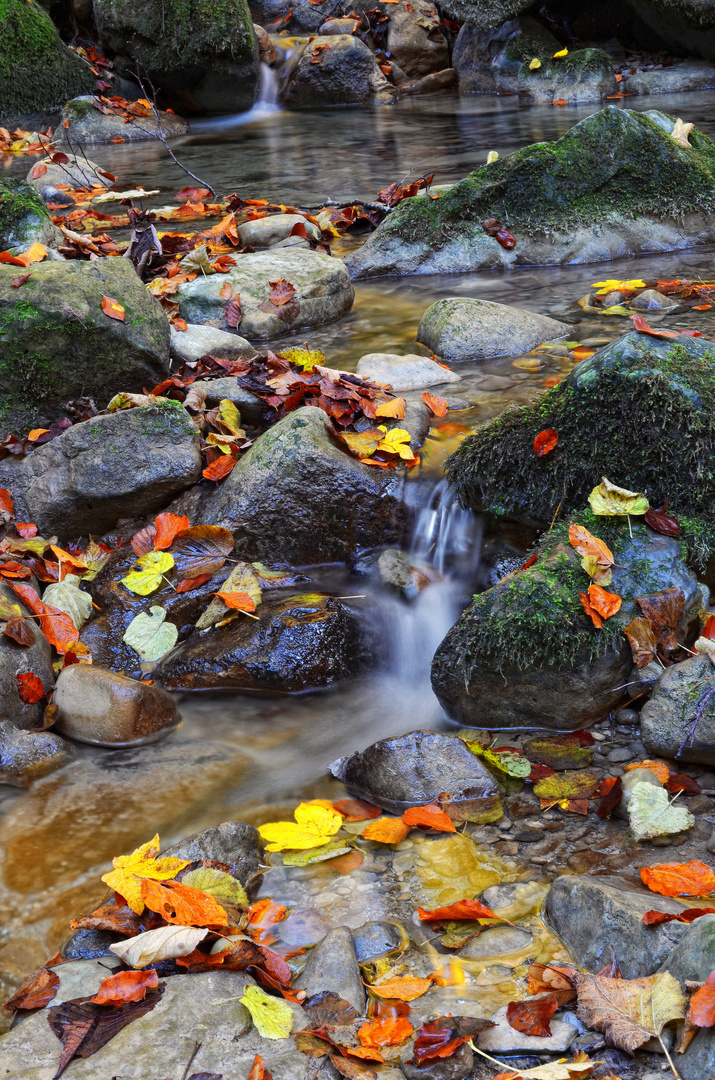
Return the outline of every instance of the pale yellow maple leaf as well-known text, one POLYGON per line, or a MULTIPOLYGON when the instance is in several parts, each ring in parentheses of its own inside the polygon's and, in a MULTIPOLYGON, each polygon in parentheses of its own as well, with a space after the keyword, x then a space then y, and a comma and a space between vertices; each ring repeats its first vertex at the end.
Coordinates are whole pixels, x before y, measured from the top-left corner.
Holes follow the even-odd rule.
POLYGON ((127 856, 120 856, 113 859, 113 870, 102 876, 101 880, 123 897, 130 908, 140 915, 145 908, 141 895, 141 879, 170 880, 180 871, 189 865, 190 861, 172 857, 156 858, 160 848, 159 837, 157 833, 154 838, 127 856))
POLYGON ((263 840, 267 842, 267 850, 271 852, 286 850, 306 850, 323 845, 340 829, 343 821, 342 816, 333 810, 315 803, 302 803, 294 810, 295 822, 280 822, 268 823, 259 827, 259 832, 263 840))

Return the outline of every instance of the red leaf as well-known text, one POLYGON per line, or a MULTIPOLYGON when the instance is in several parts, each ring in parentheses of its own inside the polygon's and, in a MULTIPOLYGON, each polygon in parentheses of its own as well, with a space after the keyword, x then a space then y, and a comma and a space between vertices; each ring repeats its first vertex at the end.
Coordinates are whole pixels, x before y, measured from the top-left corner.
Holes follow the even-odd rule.
POLYGON ((29 539, 35 537, 37 534, 37 526, 33 523, 26 523, 16 522, 15 526, 20 536, 24 539, 29 539))
POLYGON ((622 781, 620 777, 605 778, 599 787, 598 794, 603 798, 596 811, 598 816, 605 819, 610 817, 611 814, 620 801, 623 795, 622 781))
POLYGON ((56 164, 67 164, 70 160, 68 155, 62 152, 57 152, 50 155, 52 161, 56 164))
POLYGON ((675 339, 681 336, 698 337, 702 336, 701 331, 692 330, 688 331, 660 330, 654 329, 649 326, 641 315, 632 315, 630 317, 634 324, 635 329, 641 332, 658 338, 675 339))
POLYGON ((516 244, 516 239, 509 231, 501 227, 496 234, 496 238, 499 244, 506 249, 513 249, 516 244))
POLYGON ((715 908, 709 908, 703 907, 686 909, 676 914, 670 914, 654 910, 649 911, 644 914, 642 921, 644 925, 658 925, 674 921, 690 923, 703 916, 709 914, 715 914, 715 908))
POLYGON ((548 429, 541 432, 535 437, 534 444, 534 452, 539 457, 546 455, 555 448, 558 442, 558 432, 553 429, 548 429))
POLYGON ((294 287, 283 278, 268 283, 271 285, 271 291, 269 295, 269 299, 272 304, 277 307, 281 307, 291 301, 296 291, 294 287))
POLYGON ((14 506, 13 500, 8 490, 0 487, 0 510, 9 514, 13 514, 14 506))
POLYGON ((19 288, 29 280, 32 275, 29 271, 28 273, 23 274, 19 275, 13 279, 11 283, 11 287, 15 288, 19 288))
POLYGON ((95 170, 101 175, 112 182, 116 182, 117 177, 113 174, 107 171, 100 169, 95 170))
POLYGON ((203 187, 188 186, 176 192, 176 198, 182 200, 201 201, 211 194, 210 190, 203 187))
POLYGON ((181 318, 174 319, 172 324, 177 331, 187 331, 188 327, 185 320, 181 318))
POLYGON ((247 1080, 272 1080, 271 1074, 266 1071, 264 1062, 260 1055, 256 1054, 250 1071, 247 1080))
POLYGON ((665 513, 665 509, 659 510, 655 510, 650 508, 644 516, 645 522, 657 533, 677 538, 680 534, 680 527, 677 521, 665 513))
POLYGON ((347 798, 333 803, 334 809, 345 817, 349 821, 354 822, 366 820, 373 820, 379 817, 382 811, 377 807, 359 800, 347 798))
POLYGON ((691 1023, 698 1027, 709 1028, 715 1024, 715 973, 711 972, 704 986, 695 992, 691 1000, 689 1019, 691 1023))
POLYGON ((49 605, 45 605, 31 586, 20 583, 8 582, 9 586, 33 613, 40 616, 40 627, 47 638, 60 654, 66 653, 70 645, 78 641, 78 633, 70 616, 49 605))
POLYGON ((665 785, 667 791, 672 794, 683 792, 694 794, 700 794, 702 789, 699 783, 693 778, 685 774, 675 773, 671 773, 669 778, 665 785))
POLYGON ((46 164, 42 163, 37 163, 32 169, 30 175, 31 179, 35 180, 47 173, 47 168, 46 164))
POLYGON ((507 1008, 507 1020, 511 1027, 525 1035, 540 1037, 550 1037, 552 1033, 550 1027, 550 1021, 559 1006, 558 1001, 553 998, 539 998, 539 999, 516 1002, 510 1002, 507 1008))
POLYGON ((103 296, 101 303, 102 310, 106 316, 117 321, 125 322, 125 311, 124 307, 111 297, 103 296))
POLYGON ((189 518, 183 515, 179 516, 169 512, 164 512, 155 517, 155 523, 156 533, 153 548, 156 551, 164 550, 170 547, 178 533, 190 527, 189 518))
POLYGON ((40 701, 44 695, 44 688, 41 679, 33 673, 28 672, 16 674, 16 679, 18 686, 18 692, 22 701, 29 704, 34 704, 40 701))
POLYGON ((158 986, 158 974, 154 969, 134 971, 122 971, 105 979, 101 984, 91 1001, 101 1005, 120 1005, 130 1002, 139 1001, 145 998, 147 990, 158 986))
POLYGON ((221 457, 216 460, 204 469, 202 474, 205 479, 216 481, 223 479, 233 469, 237 462, 237 459, 231 455, 222 454, 221 457))
POLYGON ((413 1059, 416 1064, 421 1065, 432 1061, 446 1058, 452 1056, 459 1047, 469 1039, 469 1035, 459 1036, 449 1027, 441 1027, 438 1022, 428 1022, 423 1024, 419 1031, 413 1047, 413 1059))
POLYGON ((225 321, 229 327, 235 328, 242 322, 242 310, 240 302, 240 297, 237 295, 231 298, 228 303, 225 310, 225 321))
POLYGON ((191 578, 185 578, 178 582, 175 588, 177 593, 184 593, 192 590, 206 583, 212 576, 211 572, 191 578))
POLYGON ((532 763, 531 771, 529 775, 526 779, 531 783, 535 783, 548 776, 555 775, 555 770, 548 766, 538 763, 532 763))
POLYGON ((472 899, 463 899, 450 905, 429 911, 418 908, 419 920, 431 922, 467 919, 471 920, 483 918, 498 919, 500 918, 488 907, 472 899))

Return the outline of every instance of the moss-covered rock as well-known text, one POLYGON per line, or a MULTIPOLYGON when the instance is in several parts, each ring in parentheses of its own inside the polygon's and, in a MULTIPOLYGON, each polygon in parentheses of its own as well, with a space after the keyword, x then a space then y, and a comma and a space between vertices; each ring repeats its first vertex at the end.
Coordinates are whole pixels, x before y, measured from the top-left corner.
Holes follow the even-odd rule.
POLYGON ((608 544, 618 562, 609 590, 623 597, 622 609, 597 630, 584 612, 578 595, 590 584, 579 557, 568 541, 568 517, 547 533, 538 544, 536 562, 476 597, 437 649, 432 666, 432 687, 449 715, 467 725, 490 728, 536 726, 566 730, 582 727, 604 715, 624 697, 624 688, 632 666, 631 651, 622 628, 639 612, 633 600, 673 586, 683 589, 686 601, 681 633, 685 636, 703 601, 695 579, 683 562, 678 541, 653 533, 645 525, 632 525, 633 538, 625 519, 596 518, 588 509, 570 516, 608 544))
POLYGON ((19 288, 12 288, 12 281, 18 274, 18 267, 0 265, 0 434, 13 430, 18 433, 34 427, 45 426, 62 415, 62 405, 68 398, 92 394, 102 407, 117 390, 139 390, 164 378, 169 369, 169 326, 161 306, 147 291, 128 259, 108 258, 96 262, 68 261, 43 262, 32 266, 29 279, 19 288), (125 322, 108 318, 102 311, 102 296, 112 297, 125 308, 125 322))
POLYGON ((590 491, 604 475, 621 486, 645 492, 655 508, 668 501, 668 511, 680 521, 681 535, 697 564, 702 565, 715 550, 715 344, 685 337, 676 343, 633 332, 613 342, 576 366, 561 383, 524 407, 510 409, 465 440, 447 463, 447 476, 466 505, 547 526, 560 504, 561 514, 584 505, 590 491), (560 434, 557 448, 539 458, 532 449, 536 434, 552 428, 560 434))
POLYGON ((458 20, 485 29, 499 26, 507 20, 512 19, 532 7, 532 0, 446 0, 441 6, 443 11, 458 20))
POLYGON ((22 181, 5 178, 0 178, 0 251, 15 248, 25 250, 35 242, 50 244, 55 237, 60 235, 52 222, 49 212, 41 195, 28 184, 22 181))
POLYGON ((348 35, 336 35, 323 38, 311 39, 303 48, 298 50, 281 72, 280 87, 280 99, 290 107, 318 107, 328 105, 354 104, 375 101, 377 95, 388 93, 390 86, 380 69, 373 53, 359 38, 348 35))
POLYGON ((0 0, 0 117, 10 117, 33 112, 59 112, 66 99, 96 90, 96 80, 88 64, 63 44, 55 27, 48 15, 34 0, 0 0))
POLYGON ((517 87, 521 97, 532 103, 549 103, 558 99, 570 102, 599 101, 617 92, 618 86, 615 79, 613 59, 607 52, 596 48, 569 51, 566 57, 557 58, 553 56, 541 60, 541 66, 532 70, 528 59, 524 60, 519 69, 517 79, 517 87))
POLYGON ((202 113, 217 112, 229 113, 250 109, 256 97, 259 70, 258 49, 251 17, 246 0, 94 0, 94 16, 102 43, 118 54, 114 65, 130 77, 137 68, 147 73, 158 88, 160 101, 182 112, 202 113))
POLYGON ((419 198, 404 200, 346 263, 353 277, 361 278, 386 274, 466 271, 496 265, 592 262, 644 250, 667 250, 715 240, 715 147, 709 138, 695 129, 690 134, 691 147, 681 147, 671 136, 674 120, 659 112, 640 113, 609 106, 576 124, 558 141, 532 144, 494 163, 480 167, 437 199, 419 198), (482 220, 493 217, 505 223, 516 238, 516 246, 508 251, 482 229, 482 220))

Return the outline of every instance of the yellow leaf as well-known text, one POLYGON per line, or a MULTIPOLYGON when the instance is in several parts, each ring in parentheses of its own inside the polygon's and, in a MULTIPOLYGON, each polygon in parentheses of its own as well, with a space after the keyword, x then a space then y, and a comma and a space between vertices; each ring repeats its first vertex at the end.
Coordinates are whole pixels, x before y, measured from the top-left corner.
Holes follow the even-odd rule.
POLYGON ((541 61, 537 58, 533 58, 529 64, 529 69, 533 71, 538 69, 542 66, 541 61))
POLYGON ((287 1039, 292 1031, 294 1020, 293 1013, 289 1005, 284 1001, 267 994, 257 986, 249 985, 245 988, 244 996, 239 1000, 249 1012, 259 1035, 264 1038, 273 1039, 287 1039))
POLYGON ((370 986, 370 992, 382 998, 411 1001, 421 996, 429 990, 432 984, 430 979, 411 976, 396 977, 377 986, 370 986))
POLYGON ((324 845, 342 826, 342 816, 335 811, 310 803, 302 803, 294 810, 295 822, 280 822, 268 823, 259 827, 259 832, 263 840, 267 842, 267 850, 271 852, 286 850, 305 850, 324 845))
POLYGON ((621 488, 611 482, 603 476, 601 483, 594 488, 589 496, 589 503, 594 514, 598 516, 620 516, 645 514, 649 508, 649 502, 644 494, 621 488))
POLYGON ((632 291, 639 288, 644 288, 646 284, 643 280, 639 279, 626 280, 614 279, 609 279, 592 284, 593 287, 598 289, 597 296, 602 296, 612 291, 632 291))
POLYGON ((684 123, 681 118, 677 118, 670 136, 683 148, 692 148, 688 138, 690 132, 694 127, 694 123, 684 123))
POLYGON ((324 364, 326 357, 320 350, 311 350, 308 348, 301 348, 296 347, 282 350, 280 355, 290 362, 306 371, 312 370, 315 366, 324 364))
POLYGON ((138 595, 145 596, 156 590, 163 580, 163 575, 174 566, 174 557, 166 551, 153 551, 137 559, 137 565, 141 567, 141 571, 132 571, 127 575, 120 579, 130 591, 138 595))
POLYGON ((218 418, 224 427, 226 427, 231 435, 242 435, 244 434, 241 428, 240 414, 235 404, 230 399, 222 399, 218 406, 218 418))
POLYGON ((491 164, 495 162, 499 159, 499 153, 493 150, 488 152, 486 163, 487 165, 491 164))
POLYGON ((565 58, 568 54, 568 47, 563 49, 553 54, 553 58, 565 58))
POLYGON ((410 433, 404 429, 396 428, 388 429, 381 425, 379 429, 386 433, 385 434, 376 449, 397 454, 403 459, 408 460, 412 460, 415 456, 410 446, 410 433))
POLYGON ((135 850, 131 855, 115 857, 113 861, 113 870, 103 876, 101 880, 123 897, 130 908, 138 914, 142 913, 144 906, 141 896, 141 879, 146 878, 153 880, 171 880, 191 861, 171 857, 157 858, 160 846, 159 837, 157 833, 153 839, 135 850))

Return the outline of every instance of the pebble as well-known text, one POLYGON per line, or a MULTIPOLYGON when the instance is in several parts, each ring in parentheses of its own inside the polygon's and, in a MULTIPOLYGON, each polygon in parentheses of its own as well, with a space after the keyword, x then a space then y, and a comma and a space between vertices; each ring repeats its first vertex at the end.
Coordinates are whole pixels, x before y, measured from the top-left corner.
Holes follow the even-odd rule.
POLYGON ((594 732, 590 732, 594 739, 600 742, 601 741, 605 740, 606 736, 601 732, 592 731, 594 732))
POLYGON ((618 711, 615 715, 616 722, 619 724, 632 726, 639 723, 640 719, 640 715, 638 711, 631 709, 625 708, 618 711))
POLYGON ((629 761, 633 758, 633 754, 630 749, 623 747, 621 748, 617 748, 609 752, 607 756, 607 761, 610 763, 619 763, 629 761))

